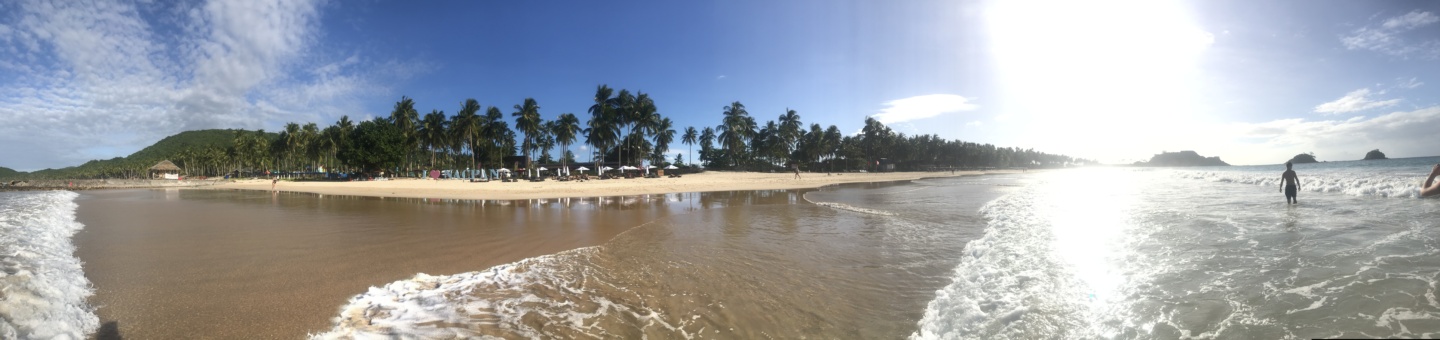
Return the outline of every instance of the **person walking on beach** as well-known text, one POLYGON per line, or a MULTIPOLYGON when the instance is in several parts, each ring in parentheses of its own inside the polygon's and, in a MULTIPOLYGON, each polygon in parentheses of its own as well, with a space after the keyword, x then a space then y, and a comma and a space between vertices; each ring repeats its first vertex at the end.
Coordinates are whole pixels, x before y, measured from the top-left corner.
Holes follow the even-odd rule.
POLYGON ((1282 192, 1284 192, 1288 203, 1291 204, 1298 204, 1297 193, 1299 189, 1299 184, 1297 175, 1292 169, 1292 163, 1288 161, 1285 164, 1286 170, 1282 175, 1282 179, 1281 183, 1282 187, 1282 192))
POLYGON ((792 166, 795 175, 795 179, 801 179, 800 171, 798 167, 798 163, 792 164, 792 166))
POLYGON ((1420 198, 1430 197, 1440 195, 1440 182, 1435 181, 1436 177, 1440 175, 1440 164, 1436 164, 1422 185, 1420 193, 1420 198))

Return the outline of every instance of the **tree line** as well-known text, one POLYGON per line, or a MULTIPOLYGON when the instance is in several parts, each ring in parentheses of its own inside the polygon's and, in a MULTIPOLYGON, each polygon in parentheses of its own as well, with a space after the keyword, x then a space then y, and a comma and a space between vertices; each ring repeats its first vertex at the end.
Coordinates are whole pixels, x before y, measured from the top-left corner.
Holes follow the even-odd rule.
MULTIPOLYGON (((662 114, 648 93, 598 85, 584 121, 573 113, 561 113, 552 120, 542 119, 538 101, 527 97, 507 114, 496 106, 483 107, 476 99, 466 99, 452 115, 436 109, 421 116, 413 99, 402 96, 388 116, 357 122, 346 116, 323 128, 314 123, 289 123, 279 132, 228 130, 228 143, 206 143, 169 151, 168 158, 191 176, 254 175, 267 173, 372 172, 408 173, 430 169, 470 169, 512 167, 534 168, 536 163, 572 166, 577 160, 570 147, 581 142, 587 146, 589 165, 670 165, 729 170, 773 171, 796 165, 807 171, 897 170, 902 171, 1016 167, 1039 168, 1062 167, 1093 162, 1067 156, 946 139, 933 135, 909 135, 897 132, 868 116, 860 133, 845 135, 835 125, 805 124, 796 110, 788 109, 761 125, 738 100, 721 108, 718 125, 680 128, 662 114), (675 142, 683 143, 691 151, 699 147, 697 160, 684 159, 685 153, 669 152, 675 142), (526 164, 503 164, 508 156, 526 160, 526 164)), ((46 177, 92 178, 111 177, 141 177, 159 156, 152 155, 143 160, 94 161, 68 171, 47 170, 46 177)))

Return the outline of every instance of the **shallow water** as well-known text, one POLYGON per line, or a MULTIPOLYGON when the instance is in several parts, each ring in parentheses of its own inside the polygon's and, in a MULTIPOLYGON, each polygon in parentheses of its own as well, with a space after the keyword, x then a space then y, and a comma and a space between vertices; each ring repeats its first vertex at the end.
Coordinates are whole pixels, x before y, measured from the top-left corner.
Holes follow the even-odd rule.
POLYGON ((990 224, 984 237, 968 244, 951 284, 936 294, 914 336, 920 338, 1024 339, 1043 338, 1241 338, 1434 337, 1440 334, 1440 305, 1435 297, 1440 270, 1440 244, 1435 237, 1440 228, 1440 201, 1416 199, 1410 194, 1434 160, 1402 160, 1387 164, 1325 164, 1296 167, 1304 183, 1299 205, 1285 205, 1277 180, 1283 166, 1199 169, 1097 169, 1057 172, 1034 176, 1035 183, 982 209, 990 224))
MULTIPOLYGON (((358 337, 405 338, 543 337, 548 338, 954 338, 958 339, 1440 337, 1440 240, 1440 200, 1414 198, 1419 181, 1436 158, 1300 165, 1300 205, 1287 205, 1278 190, 1278 166, 1172 169, 1124 168, 1064 170, 1033 174, 930 179, 899 183, 843 185, 819 190, 728 192, 562 200, 498 201, 403 200, 229 191, 109 191, 52 197, 56 225, 85 229, 75 236, 76 252, 97 292, 91 301, 105 333, 140 338, 203 336, 230 338, 358 337), (78 218, 65 219, 67 199, 79 202, 78 218)), ((80 312, 68 329, 95 330, 84 304, 72 304, 80 312)))
MULTIPOLYGON (((935 290, 945 285, 958 258, 948 255, 958 252, 966 240, 978 236, 984 225, 975 208, 1008 189, 994 182, 1014 182, 997 176, 981 179, 922 180, 914 183, 847 185, 820 191, 775 193, 776 198, 793 204, 759 206, 735 204, 662 218, 629 231, 602 245, 529 259, 476 272, 442 276, 420 276, 371 289, 345 305, 335 329, 317 337, 394 336, 421 338, 515 337, 730 338, 899 338, 911 332, 935 290)), ((735 199, 721 193, 702 195, 701 203, 735 199)))

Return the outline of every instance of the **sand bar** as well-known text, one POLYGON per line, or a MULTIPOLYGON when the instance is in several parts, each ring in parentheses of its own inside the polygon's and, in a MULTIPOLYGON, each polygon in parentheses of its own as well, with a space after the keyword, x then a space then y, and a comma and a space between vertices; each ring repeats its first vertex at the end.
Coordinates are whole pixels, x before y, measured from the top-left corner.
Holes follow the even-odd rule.
MULTIPOLYGON (((680 178, 647 178, 577 181, 509 182, 496 181, 477 183, 456 179, 431 180, 427 179, 400 179, 381 181, 332 182, 299 182, 281 181, 274 187, 277 191, 356 196, 495 200, 638 195, 666 193, 816 188, 828 185, 847 183, 898 181, 925 178, 1020 172, 1017 170, 993 170, 989 171, 856 173, 831 174, 819 173, 804 173, 796 180, 793 173, 726 172, 714 171, 685 175, 680 178)), ((203 188, 220 189, 271 190, 271 180, 256 179, 239 181, 203 188)))

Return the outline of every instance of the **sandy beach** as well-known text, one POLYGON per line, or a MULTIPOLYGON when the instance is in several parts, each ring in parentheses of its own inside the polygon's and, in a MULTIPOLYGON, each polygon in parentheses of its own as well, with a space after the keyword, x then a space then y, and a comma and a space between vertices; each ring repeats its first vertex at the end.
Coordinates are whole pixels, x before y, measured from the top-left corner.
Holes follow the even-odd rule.
MULTIPOLYGON (((1020 172, 1016 170, 992 170, 986 171, 865 173, 802 173, 800 180, 792 173, 723 172, 715 171, 685 175, 680 178, 648 178, 593 180, 581 182, 570 181, 564 182, 550 180, 542 182, 497 182, 473 183, 463 180, 398 179, 381 181, 336 182, 300 182, 282 181, 275 186, 276 191, 339 195, 387 197, 458 199, 491 199, 496 200, 637 195, 666 193, 817 188, 828 185, 850 183, 899 181, 928 178, 1020 172)), ((203 190, 220 189, 271 190, 271 180, 256 179, 200 188, 203 190)))

